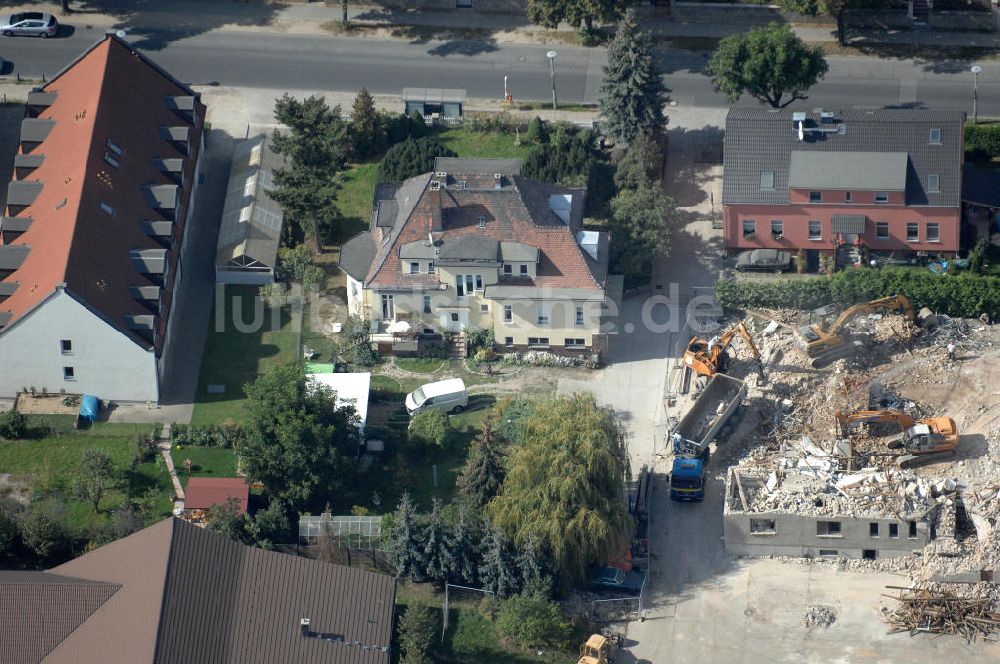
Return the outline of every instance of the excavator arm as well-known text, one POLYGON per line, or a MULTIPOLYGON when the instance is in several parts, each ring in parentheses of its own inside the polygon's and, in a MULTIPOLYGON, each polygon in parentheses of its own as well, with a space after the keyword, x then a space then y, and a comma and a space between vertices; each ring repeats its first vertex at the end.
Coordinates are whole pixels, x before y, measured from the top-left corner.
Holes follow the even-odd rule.
POLYGON ((825 332, 829 335, 838 335, 846 325, 858 315, 885 310, 900 310, 912 320, 915 320, 915 313, 909 299, 904 295, 895 295, 852 306, 844 310, 825 332))
POLYGON ((867 410, 846 414, 838 412, 835 415, 841 435, 846 435, 850 428, 855 425, 866 424, 892 422, 898 424, 900 428, 907 429, 913 426, 914 419, 903 411, 891 410, 867 410))

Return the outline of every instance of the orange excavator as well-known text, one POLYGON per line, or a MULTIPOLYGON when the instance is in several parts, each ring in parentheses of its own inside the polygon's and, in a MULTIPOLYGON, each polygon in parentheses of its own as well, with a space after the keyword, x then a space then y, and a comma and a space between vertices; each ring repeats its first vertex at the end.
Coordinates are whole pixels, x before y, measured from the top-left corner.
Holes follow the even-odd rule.
MULTIPOLYGON (((900 311, 912 321, 916 320, 915 312, 908 298, 904 294, 880 298, 864 303, 854 305, 846 309, 825 329, 818 323, 803 325, 795 330, 796 337, 801 347, 811 359, 811 365, 815 368, 820 368, 849 355, 863 347, 862 342, 846 338, 846 327, 856 316, 882 311, 900 311)), ((816 311, 826 314, 825 309, 816 311)))
POLYGON ((858 411, 850 414, 836 413, 835 417, 837 421, 840 437, 847 438, 852 427, 864 424, 885 423, 896 423, 903 431, 902 436, 892 440, 887 444, 890 449, 902 450, 897 459, 900 465, 905 465, 918 458, 927 459, 932 455, 943 454, 954 454, 959 443, 960 438, 954 421, 951 417, 945 416, 916 420, 904 412, 891 409, 858 411))
POLYGON ((728 327, 721 335, 708 340, 696 336, 691 339, 683 357, 684 366, 699 375, 711 378, 717 373, 725 373, 730 358, 727 351, 737 336, 742 336, 757 363, 757 370, 763 380, 763 367, 760 353, 742 320, 728 327))

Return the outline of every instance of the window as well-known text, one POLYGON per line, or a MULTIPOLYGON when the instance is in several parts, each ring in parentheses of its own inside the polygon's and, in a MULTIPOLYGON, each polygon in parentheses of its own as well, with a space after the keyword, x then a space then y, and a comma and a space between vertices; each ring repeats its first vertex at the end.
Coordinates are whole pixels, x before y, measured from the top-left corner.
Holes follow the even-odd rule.
POLYGON ((511 275, 512 273, 512 265, 510 264, 504 264, 503 267, 503 274, 507 275, 511 275))
POLYGON ((484 303, 480 305, 480 312, 483 314, 488 314, 489 312, 489 305, 484 303))
POLYGON ((898 538, 899 534, 899 529, 898 524, 892 522, 889 526, 889 538, 898 538))
POLYGON ((537 316, 537 325, 549 325, 549 318, 548 311, 545 305, 538 305, 537 316))
POLYGON ((123 149, 119 146, 113 141, 109 138, 106 142, 106 147, 112 152, 119 157, 123 155, 123 149))
POLYGON ((775 176, 774 172, 770 171, 763 171, 760 175, 760 189, 765 190, 773 190, 775 182, 775 176))
POLYGON ((453 323, 458 323, 459 321, 459 314, 454 312, 450 314, 450 321, 453 323))
POLYGON ((575 312, 575 325, 580 326, 584 325, 584 307, 580 306, 577 306, 575 312))
POLYGON ((933 144, 941 144, 941 128, 933 128, 929 130, 929 142, 933 144))
POLYGON ((874 522, 869 524, 870 537, 875 538, 879 538, 879 524, 876 522, 874 522))
POLYGON ((509 324, 513 323, 512 310, 512 305, 503 305, 503 322, 509 324))
POLYGON ((394 304, 392 295, 383 294, 381 297, 382 313, 382 319, 395 319, 394 310, 394 304))
POLYGON ((528 271, 528 265, 526 264, 521 264, 519 267, 519 274, 522 276, 528 276, 529 272, 528 271))
POLYGON ((60 345, 62 354, 72 354, 72 341, 70 340, 64 339, 60 341, 60 345))
POLYGON ((409 268, 410 274, 416 274, 420 272, 420 266, 419 262, 411 262, 409 268))
POLYGON ((771 220, 770 224, 771 226, 771 233, 772 239, 779 240, 783 238, 783 221, 779 220, 771 220))
POLYGON ((841 523, 836 521, 817 521, 817 536, 824 537, 841 537, 841 523))
POLYGON ((475 291, 482 291, 484 288, 483 283, 483 279, 482 275, 475 275, 475 291))
POLYGON ((876 239, 889 239, 889 226, 888 222, 876 222, 876 239))
POLYGON ((104 161, 115 168, 120 168, 120 162, 114 157, 109 153, 106 152, 104 156, 104 161))
POLYGON ((514 341, 513 337, 505 337, 505 346, 513 346, 514 341))
POLYGON ((884 204, 888 203, 888 192, 876 192, 874 196, 874 202, 877 204, 884 204))
POLYGON ((75 372, 74 367, 70 366, 63 367, 64 379, 67 380, 75 380, 75 372))
POLYGON ((820 549, 817 555, 824 557, 836 557, 838 554, 838 550, 820 549))
POLYGON ((456 292, 458 297, 464 297, 465 293, 465 285, 464 276, 459 273, 456 277, 456 292))
POLYGON ((909 521, 908 524, 909 529, 908 534, 909 539, 916 539, 917 535, 917 525, 915 521, 909 521))
POLYGON ((926 242, 940 242, 940 231, 938 223, 927 223, 926 228, 926 242))
POLYGON ((101 210, 110 215, 115 217, 115 208, 105 202, 101 202, 100 205, 101 210))
POLYGON ((750 518, 750 533, 758 535, 765 534, 776 534, 776 525, 774 519, 750 518))
POLYGON ((822 240, 822 229, 821 222, 817 220, 810 220, 808 223, 808 240, 822 240))
POLYGON ((427 273, 430 274, 434 274, 435 272, 435 266, 433 261, 429 261, 431 262, 428 262, 427 273))
POLYGON ((877 560, 877 550, 862 550, 862 559, 867 560, 877 560))
POLYGON ((919 241, 919 225, 916 223, 907 223, 906 228, 906 242, 915 242, 919 241))
POLYGON ((809 191, 809 203, 822 203, 822 192, 818 191, 809 191))
POLYGON ((473 294, 475 289, 474 284, 474 275, 465 275, 465 292, 467 296, 473 294))
POLYGON ((851 203, 852 201, 852 192, 848 191, 844 192, 844 199, 845 203, 851 203))
POLYGON ((485 228, 486 223, 485 216, 479 216, 477 219, 477 224, 478 228, 482 229, 485 228))
POLYGON ((581 338, 565 338, 564 343, 565 347, 570 348, 586 348, 586 343, 585 339, 581 338))
POLYGON ((750 240, 755 239, 756 231, 756 220, 744 220, 742 223, 742 231, 743 239, 748 239, 750 240))
POLYGON ((432 309, 431 296, 427 295, 423 295, 423 313, 428 314, 432 313, 432 309))
POLYGON ((928 192, 936 193, 940 191, 940 178, 939 174, 928 174, 928 192))
POLYGON ((528 346, 549 346, 549 338, 539 337, 528 337, 528 346))

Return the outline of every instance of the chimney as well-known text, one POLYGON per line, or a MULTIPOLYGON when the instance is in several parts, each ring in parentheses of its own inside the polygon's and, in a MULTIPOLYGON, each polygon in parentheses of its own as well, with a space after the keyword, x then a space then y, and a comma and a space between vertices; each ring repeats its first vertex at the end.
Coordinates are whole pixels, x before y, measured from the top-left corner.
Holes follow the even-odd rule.
POLYGON ((310 626, 311 622, 310 618, 300 618, 300 625, 301 635, 304 637, 308 637, 310 634, 310 626))

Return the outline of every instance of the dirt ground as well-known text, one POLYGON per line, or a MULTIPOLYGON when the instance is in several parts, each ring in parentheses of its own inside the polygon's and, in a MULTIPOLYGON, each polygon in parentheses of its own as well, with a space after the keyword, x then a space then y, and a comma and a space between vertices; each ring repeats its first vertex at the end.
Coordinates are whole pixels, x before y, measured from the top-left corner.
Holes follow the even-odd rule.
POLYGON ((17 400, 17 410, 24 414, 60 414, 75 415, 79 413, 80 409, 79 397, 77 397, 76 405, 64 405, 63 400, 68 396, 63 394, 34 395, 28 394, 20 394, 17 400))

